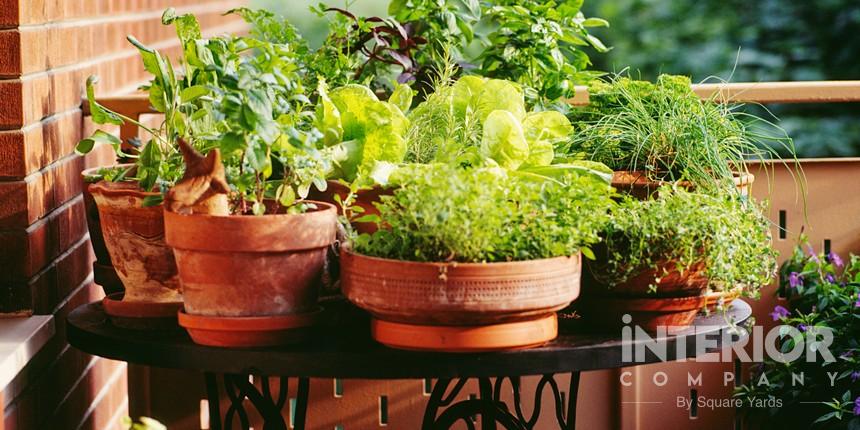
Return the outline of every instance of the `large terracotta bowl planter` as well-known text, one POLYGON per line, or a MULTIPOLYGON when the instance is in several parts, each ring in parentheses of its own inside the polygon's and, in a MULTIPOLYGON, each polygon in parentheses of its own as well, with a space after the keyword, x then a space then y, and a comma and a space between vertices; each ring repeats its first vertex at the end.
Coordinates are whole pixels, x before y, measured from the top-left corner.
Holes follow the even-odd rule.
MULTIPOLYGON (((611 185, 620 192, 630 195, 640 200, 644 200, 655 194, 658 188, 672 182, 651 180, 646 171, 615 171, 612 178, 611 185)), ((753 174, 745 172, 733 172, 733 179, 738 191, 741 196, 748 196, 755 178, 753 174)), ((676 184, 686 189, 691 190, 695 188, 692 184, 686 181, 681 181, 676 184)))
POLYGON ((279 336, 271 332, 284 333, 293 328, 304 327, 313 322, 313 318, 279 318, 317 312, 319 289, 326 262, 327 248, 335 241, 337 212, 333 205, 314 201, 318 208, 302 214, 284 214, 219 216, 200 214, 186 215, 165 211, 166 241, 174 250, 184 296, 184 313, 191 318, 180 315, 180 324, 188 328, 193 340, 203 344, 226 346, 224 339, 231 339, 229 334, 216 335, 215 332, 234 329, 245 333, 245 342, 231 346, 266 346, 295 338, 289 335, 279 336), (244 323, 224 324, 225 319, 262 317, 288 322, 282 324, 260 323, 255 330, 250 319, 244 323), (211 321, 211 327, 204 326, 211 321))
POLYGON ((95 256, 93 267, 94 282, 102 287, 106 295, 124 292, 124 287, 111 262, 109 252, 105 244, 102 233, 101 224, 99 218, 98 207, 92 195, 89 191, 89 186, 103 179, 99 172, 103 167, 96 167, 82 171, 81 176, 85 216, 90 236, 90 240, 95 256))
MULTIPOLYGON (((362 208, 363 212, 358 216, 369 215, 378 215, 379 211, 373 204, 380 202, 380 196, 393 194, 393 190, 383 188, 379 186, 374 186, 373 188, 357 190, 355 197, 354 204, 362 208)), ((349 187, 340 182, 328 179, 326 191, 320 191, 312 187, 308 198, 312 200, 316 200, 336 205, 339 212, 341 210, 334 196, 339 196, 340 201, 344 201, 349 194, 349 187)), ((358 233, 374 233, 378 228, 376 223, 368 222, 353 222, 352 225, 358 233)))
POLYGON ((430 263, 403 261, 363 256, 345 248, 341 252, 341 279, 343 292, 350 301, 371 313, 375 320, 372 333, 376 339, 391 346, 402 348, 451 351, 455 352, 520 348, 545 343, 557 335, 555 311, 562 309, 578 297, 580 288, 581 260, 579 255, 530 261, 491 263, 430 263), (469 338, 479 326, 486 333, 501 337, 483 345, 470 343, 469 338), (413 330, 413 338, 396 337, 402 341, 391 341, 391 330, 413 330), (531 330, 532 336, 505 338, 506 333, 522 333, 531 330))
POLYGON ((164 303, 183 301, 172 251, 164 241, 164 222, 162 206, 143 207, 143 199, 155 193, 141 191, 136 183, 100 181, 89 186, 89 191, 97 205, 103 239, 110 256, 110 260, 125 288, 124 301, 164 303))

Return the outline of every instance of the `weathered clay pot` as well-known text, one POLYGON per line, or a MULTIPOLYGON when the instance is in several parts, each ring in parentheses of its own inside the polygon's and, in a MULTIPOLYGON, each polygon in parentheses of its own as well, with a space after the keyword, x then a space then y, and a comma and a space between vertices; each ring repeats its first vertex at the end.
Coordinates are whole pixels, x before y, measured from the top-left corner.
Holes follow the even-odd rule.
MULTIPOLYGON (((671 183, 666 181, 657 181, 649 179, 647 173, 643 171, 615 171, 612 178, 611 185, 622 193, 628 194, 638 199, 643 200, 647 199, 655 193, 659 187, 671 183)), ((745 172, 733 172, 734 181, 740 195, 744 196, 748 196, 755 178, 753 174, 745 172)), ((695 188, 692 184, 686 181, 680 181, 675 185, 691 190, 695 188)))
POLYGON ((97 205, 89 190, 89 185, 99 181, 103 179, 98 173, 102 166, 81 171, 83 196, 86 220, 90 236, 90 240, 96 259, 93 263, 94 282, 102 287, 106 295, 123 292, 124 287, 113 266, 103 238, 97 205))
POLYGON ((341 280, 344 293, 349 300, 381 320, 411 324, 436 325, 485 325, 533 319, 552 314, 577 298, 580 290, 581 255, 537 260, 494 263, 425 263, 376 258, 354 253, 347 249, 341 249, 341 280))
MULTIPOLYGON (((374 204, 380 201, 380 196, 393 194, 393 190, 376 186, 370 189, 363 189, 356 192, 354 204, 362 208, 363 212, 358 216, 369 215, 378 215, 379 212, 374 204)), ((335 198, 335 195, 339 196, 342 202, 349 195, 349 188, 345 185, 337 181, 328 180, 326 191, 322 192, 312 187, 308 199, 321 201, 335 205, 340 213, 341 209, 335 198)), ((366 222, 353 222, 352 225, 359 233, 374 233, 378 228, 376 223, 366 222)))
POLYGON ((173 253, 164 240, 164 228, 163 211, 160 206, 150 207, 143 207, 144 198, 155 193, 141 191, 136 183, 100 181, 88 187, 97 205, 103 237, 114 267, 125 288, 125 294, 123 300, 143 302, 181 302, 182 300, 173 253))
POLYGON ((259 216, 245 215, 219 216, 196 214, 183 215, 168 211, 164 212, 167 243, 173 248, 183 289, 185 312, 190 315, 221 317, 253 317, 290 315, 316 311, 319 286, 324 267, 327 247, 335 241, 337 212, 334 206, 326 203, 314 202, 319 208, 302 214, 272 214, 259 216))

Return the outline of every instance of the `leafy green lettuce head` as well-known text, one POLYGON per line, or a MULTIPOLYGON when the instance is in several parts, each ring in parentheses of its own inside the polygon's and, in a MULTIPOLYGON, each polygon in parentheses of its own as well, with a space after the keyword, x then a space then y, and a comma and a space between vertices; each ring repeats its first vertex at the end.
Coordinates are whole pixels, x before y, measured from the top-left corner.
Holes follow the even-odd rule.
POLYGON ((496 110, 489 113, 483 125, 483 134, 481 146, 481 152, 485 157, 493 160, 500 166, 514 171, 529 158, 529 147, 520 122, 512 113, 504 110, 496 110))
POLYGON ((401 110, 393 104, 380 101, 370 89, 364 86, 351 84, 332 90, 326 99, 321 96, 318 108, 318 123, 323 123, 328 145, 334 143, 338 134, 336 130, 342 130, 338 150, 334 151, 336 155, 338 167, 332 176, 352 182, 360 172, 369 172, 377 161, 397 163, 402 162, 406 152, 406 143, 404 137, 410 123, 401 110), (338 115, 340 119, 340 128, 334 126, 338 115), (327 130, 333 130, 330 138, 327 130))

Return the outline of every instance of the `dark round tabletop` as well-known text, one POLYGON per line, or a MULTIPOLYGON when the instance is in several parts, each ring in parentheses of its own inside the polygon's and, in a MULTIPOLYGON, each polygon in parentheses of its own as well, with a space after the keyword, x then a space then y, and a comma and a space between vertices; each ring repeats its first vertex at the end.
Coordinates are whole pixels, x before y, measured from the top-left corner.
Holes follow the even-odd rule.
MULTIPOLYGON (((622 341, 620 331, 616 334, 574 333, 562 324, 558 338, 542 347, 517 351, 465 354, 416 352, 390 349, 370 339, 368 318, 345 303, 326 304, 332 315, 308 342, 291 346, 251 349, 228 349, 195 345, 183 330, 165 331, 145 331, 117 328, 107 318, 99 301, 78 307, 68 317, 67 337, 71 345, 88 353, 112 359, 158 367, 197 370, 216 373, 378 379, 441 378, 536 375, 615 368, 661 361, 646 348, 645 360, 632 363, 622 361, 622 344, 641 341, 622 341)), ((719 348, 725 338, 722 334, 733 332, 734 341, 748 334, 740 326, 735 333, 726 319, 742 324, 752 313, 750 306, 742 300, 734 300, 726 318, 723 314, 699 315, 691 327, 658 339, 661 344, 665 342, 669 360, 693 357, 696 353, 695 339, 705 337, 719 348), (678 343, 686 343, 686 354, 680 356, 676 354, 678 343)))

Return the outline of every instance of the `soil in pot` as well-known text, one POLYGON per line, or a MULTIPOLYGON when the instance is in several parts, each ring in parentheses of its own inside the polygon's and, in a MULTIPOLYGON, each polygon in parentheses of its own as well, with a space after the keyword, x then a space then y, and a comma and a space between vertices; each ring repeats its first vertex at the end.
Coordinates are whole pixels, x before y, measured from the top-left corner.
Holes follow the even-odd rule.
MULTIPOLYGON (((648 173, 644 171, 615 171, 612 178, 611 185, 620 192, 634 197, 641 200, 645 200, 654 195, 661 186, 671 183, 666 181, 653 180, 648 177, 648 173)), ((755 178, 753 174, 745 172, 733 172, 733 176, 734 182, 741 196, 748 196, 755 178)), ((692 184, 686 181, 681 181, 676 184, 686 189, 691 190, 695 188, 692 184)))
POLYGON ((180 323, 187 328, 207 330, 208 335, 194 340, 207 345, 244 347, 269 345, 277 338, 281 342, 298 340, 302 336, 292 337, 287 333, 296 326, 261 323, 257 335, 249 324, 269 319, 273 321, 300 320, 299 316, 318 312, 317 300, 328 248, 335 241, 337 212, 333 205, 321 202, 312 202, 318 207, 302 214, 269 214, 260 216, 244 215, 219 216, 200 214, 180 214, 165 210, 166 241, 174 250, 183 290, 186 317, 180 318, 180 323), (241 341, 231 333, 216 335, 212 331, 240 331, 246 336, 259 336, 260 342, 241 341), (202 318, 206 320, 203 329, 198 324, 202 318))
POLYGON ((105 244, 116 272, 125 288, 124 301, 164 303, 176 303, 182 301, 175 261, 171 250, 164 241, 164 230, 163 211, 160 206, 143 207, 143 199, 156 193, 142 192, 135 183, 100 181, 88 187, 98 207, 99 219, 105 244))
POLYGON ((371 313, 376 322, 374 336, 378 341, 397 347, 443 351, 492 350, 512 349, 542 344, 556 336, 558 330, 545 324, 550 317, 555 322, 555 311, 563 308, 579 296, 579 281, 581 270, 580 255, 539 260, 496 263, 428 263, 394 260, 364 256, 343 248, 341 256, 341 280, 344 293, 350 301, 371 313), (440 347, 440 339, 454 339, 456 333, 479 330, 504 333, 507 329, 519 330, 524 326, 530 329, 531 336, 492 341, 490 345, 458 343, 456 348, 440 347), (415 330, 426 334, 427 343, 408 344, 389 338, 391 330, 415 330), (523 326, 513 323, 526 322, 523 326))
POLYGON ((81 172, 83 196, 86 220, 95 257, 93 264, 94 281, 102 287, 106 295, 124 291, 124 287, 112 264, 108 250, 105 244, 99 219, 98 207, 92 195, 89 191, 89 185, 98 182, 103 178, 98 173, 102 166, 85 170, 81 172))

